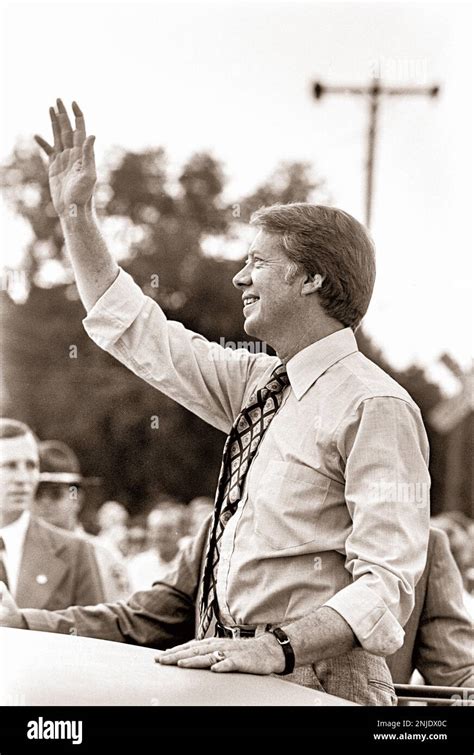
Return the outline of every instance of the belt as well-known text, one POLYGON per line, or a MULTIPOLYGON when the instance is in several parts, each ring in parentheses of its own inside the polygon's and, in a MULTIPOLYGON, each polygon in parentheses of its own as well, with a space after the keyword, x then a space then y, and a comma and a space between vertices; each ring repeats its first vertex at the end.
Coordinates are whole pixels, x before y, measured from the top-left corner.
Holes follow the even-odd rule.
POLYGON ((252 628, 247 626, 229 626, 223 625, 219 622, 216 622, 216 633, 218 637, 223 638, 230 638, 234 639, 255 637, 256 632, 256 628, 252 628))

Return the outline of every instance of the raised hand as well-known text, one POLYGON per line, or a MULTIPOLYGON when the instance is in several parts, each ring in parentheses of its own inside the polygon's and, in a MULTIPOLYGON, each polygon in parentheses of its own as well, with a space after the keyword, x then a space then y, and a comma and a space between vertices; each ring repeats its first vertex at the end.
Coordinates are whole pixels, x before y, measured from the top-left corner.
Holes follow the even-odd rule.
POLYGON ((57 111, 52 106, 49 111, 51 119, 54 141, 53 147, 41 137, 35 134, 35 140, 49 158, 49 181, 52 200, 55 210, 60 217, 75 216, 78 209, 86 206, 91 201, 97 178, 93 146, 95 140, 95 136, 86 137, 86 131, 84 117, 77 103, 73 102, 72 107, 75 118, 75 129, 73 130, 68 114, 62 100, 57 99, 57 111))

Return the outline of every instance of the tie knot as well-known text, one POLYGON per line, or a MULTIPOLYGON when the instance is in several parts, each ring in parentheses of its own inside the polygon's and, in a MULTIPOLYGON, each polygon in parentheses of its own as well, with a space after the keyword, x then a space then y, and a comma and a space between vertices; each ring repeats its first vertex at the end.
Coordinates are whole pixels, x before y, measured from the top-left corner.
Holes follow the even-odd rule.
POLYGON ((287 374, 286 365, 282 363, 279 363, 274 369, 271 374, 271 378, 278 377, 287 377, 287 374))

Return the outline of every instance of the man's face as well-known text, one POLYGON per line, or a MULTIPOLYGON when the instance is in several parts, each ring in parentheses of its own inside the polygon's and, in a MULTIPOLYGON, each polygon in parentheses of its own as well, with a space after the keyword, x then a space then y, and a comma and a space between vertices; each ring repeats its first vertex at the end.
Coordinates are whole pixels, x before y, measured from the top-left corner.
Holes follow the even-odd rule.
POLYGON ((77 524, 77 517, 80 504, 78 499, 79 493, 77 486, 64 484, 42 483, 39 487, 32 506, 33 513, 48 523, 63 529, 71 531, 74 530, 77 524))
POLYGON ((291 283, 285 280, 290 260, 279 247, 278 237, 260 230, 251 246, 243 269, 234 277, 233 284, 242 291, 243 302, 244 328, 246 333, 272 345, 275 341, 274 337, 294 321, 296 313, 295 306, 301 302, 300 292, 301 280, 297 275, 291 283))
POLYGON ((21 437, 0 439, 0 526, 13 522, 19 517, 24 510, 30 508, 39 479, 39 459, 37 443, 32 435, 26 435, 21 437))
POLYGON ((101 530, 109 530, 118 527, 125 527, 128 519, 128 514, 124 506, 116 502, 111 501, 104 503, 98 513, 98 522, 101 530))

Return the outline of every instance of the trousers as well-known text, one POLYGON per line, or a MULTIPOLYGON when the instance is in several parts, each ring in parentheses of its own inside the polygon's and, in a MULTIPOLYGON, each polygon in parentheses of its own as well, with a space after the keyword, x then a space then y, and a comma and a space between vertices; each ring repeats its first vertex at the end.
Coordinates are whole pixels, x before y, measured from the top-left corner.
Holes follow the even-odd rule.
POLYGON ((320 661, 310 665, 298 667, 290 674, 278 678, 345 699, 366 706, 393 706, 397 704, 397 700, 390 672, 384 658, 373 654, 361 648, 355 648, 347 654, 320 661))

